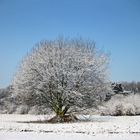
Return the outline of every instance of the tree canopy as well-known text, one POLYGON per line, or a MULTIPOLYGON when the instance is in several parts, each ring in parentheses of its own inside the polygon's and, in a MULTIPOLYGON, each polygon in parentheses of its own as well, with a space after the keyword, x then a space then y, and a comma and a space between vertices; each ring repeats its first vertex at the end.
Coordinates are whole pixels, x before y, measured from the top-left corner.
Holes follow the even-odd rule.
POLYGON ((108 92, 107 70, 108 62, 108 56, 104 53, 97 50, 96 46, 94 41, 89 41, 81 39, 65 39, 59 38, 59 39, 48 41, 50 40, 43 41, 39 43, 33 48, 32 52, 27 55, 23 60, 14 78, 13 83, 14 94, 18 97, 21 103, 25 103, 31 106, 35 104, 42 105, 50 108, 57 114, 55 115, 64 116, 66 113, 74 111, 75 112, 89 108, 95 107, 102 99, 104 94, 108 92))

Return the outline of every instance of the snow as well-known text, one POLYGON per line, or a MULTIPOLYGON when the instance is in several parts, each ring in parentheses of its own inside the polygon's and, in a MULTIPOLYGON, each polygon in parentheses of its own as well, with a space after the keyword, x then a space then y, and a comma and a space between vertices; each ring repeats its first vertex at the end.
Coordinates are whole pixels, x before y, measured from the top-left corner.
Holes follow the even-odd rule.
POLYGON ((12 133, 8 132, 0 132, 0 136, 1 140, 78 140, 76 139, 85 140, 94 140, 92 139, 97 140, 140 140, 140 135, 124 134, 120 135, 116 134, 105 134, 91 135, 75 134, 68 134, 70 133, 64 134, 65 133, 60 134, 48 133, 49 134, 43 133, 23 132, 22 133, 18 132, 19 133, 11 132, 12 133))
POLYGON ((95 115, 91 116, 79 116, 80 118, 90 120, 92 121, 71 123, 55 124, 32 123, 24 123, 28 121, 43 120, 47 118, 50 118, 52 116, 42 115, 0 115, 0 136, 1 140, 19 140, 17 139, 24 140, 28 140, 28 139, 32 140, 41 139, 41 140, 45 139, 49 140, 49 139, 53 140, 57 139, 61 140, 61 139, 65 140, 65 139, 69 140, 70 139, 76 140, 77 139, 90 139, 88 140, 95 138, 95 140, 101 140, 101 138, 110 140, 112 139, 115 140, 119 139, 120 140, 125 140, 123 139, 131 140, 135 139, 136 140, 140 139, 140 116, 122 116, 118 117, 100 116, 95 115))

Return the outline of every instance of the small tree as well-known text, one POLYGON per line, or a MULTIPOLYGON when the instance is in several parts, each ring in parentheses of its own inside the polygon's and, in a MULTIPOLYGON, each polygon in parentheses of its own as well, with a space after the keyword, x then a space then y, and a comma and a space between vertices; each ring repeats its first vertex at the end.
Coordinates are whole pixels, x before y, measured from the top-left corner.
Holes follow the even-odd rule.
POLYGON ((18 97, 22 103, 25 103, 29 105, 35 105, 33 104, 43 105, 52 109, 55 113, 60 119, 62 121, 68 113, 80 111, 89 108, 94 107, 102 100, 103 94, 107 92, 106 70, 107 66, 107 56, 103 53, 99 53, 96 49, 94 41, 85 41, 81 39, 59 39, 52 41, 45 41, 41 42, 32 50, 31 54, 29 54, 24 58, 18 71, 15 77, 13 82, 14 92, 18 97))

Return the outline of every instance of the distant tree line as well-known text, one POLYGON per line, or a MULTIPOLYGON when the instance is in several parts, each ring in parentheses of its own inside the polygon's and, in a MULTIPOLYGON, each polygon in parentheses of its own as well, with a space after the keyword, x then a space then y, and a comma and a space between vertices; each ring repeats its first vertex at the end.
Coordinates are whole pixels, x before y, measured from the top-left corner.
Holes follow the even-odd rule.
POLYGON ((122 82, 123 89, 126 91, 130 91, 134 93, 140 93, 140 82, 136 82, 132 81, 134 82, 122 82))

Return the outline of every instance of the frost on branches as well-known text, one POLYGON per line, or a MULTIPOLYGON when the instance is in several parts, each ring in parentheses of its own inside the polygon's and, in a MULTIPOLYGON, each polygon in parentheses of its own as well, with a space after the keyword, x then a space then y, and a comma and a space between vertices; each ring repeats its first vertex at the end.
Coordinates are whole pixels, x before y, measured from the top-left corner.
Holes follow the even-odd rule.
POLYGON ((81 39, 59 39, 52 41, 45 41, 41 42, 33 49, 31 53, 26 56, 23 60, 19 69, 13 81, 14 94, 18 97, 19 101, 30 106, 36 105, 48 107, 55 112, 57 116, 63 116, 68 113, 72 112, 76 112, 94 107, 102 100, 103 94, 107 92, 108 86, 106 79, 107 66, 108 62, 107 56, 103 53, 97 51, 95 45, 94 41, 85 41, 81 39))

